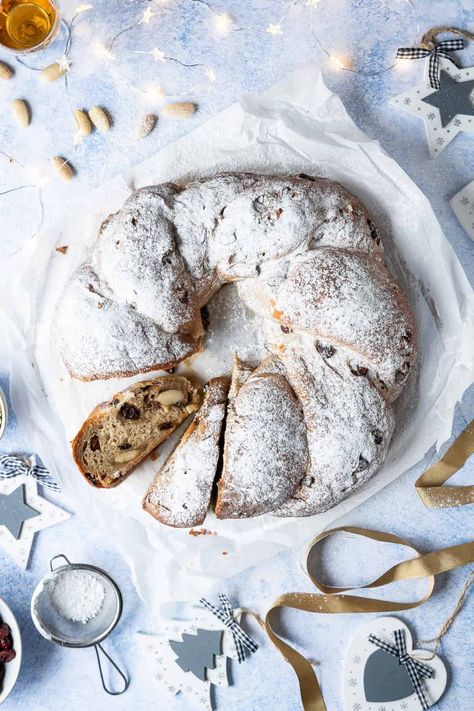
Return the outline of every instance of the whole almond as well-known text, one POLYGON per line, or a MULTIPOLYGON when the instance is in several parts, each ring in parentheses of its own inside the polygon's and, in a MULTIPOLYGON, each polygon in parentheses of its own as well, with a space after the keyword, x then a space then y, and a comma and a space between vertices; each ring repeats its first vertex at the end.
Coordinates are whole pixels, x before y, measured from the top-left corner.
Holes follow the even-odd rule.
POLYGON ((3 62, 0 62, 0 80, 7 80, 11 79, 14 73, 13 69, 10 66, 3 62))
POLYGON ((184 401, 185 395, 181 390, 171 389, 166 391, 161 392, 156 396, 156 400, 163 406, 168 406, 176 404, 184 401))
POLYGON ((177 102, 175 103, 168 104, 162 108, 162 115, 169 118, 175 118, 179 119, 184 118, 188 118, 195 113, 197 108, 195 104, 190 102, 177 102))
POLYGON ((40 73, 40 79, 45 82, 51 82, 55 81, 66 73, 66 69, 61 67, 59 63, 55 62, 44 69, 40 73))
POLYGON ((95 127, 101 132, 106 133, 110 128, 110 121, 108 116, 104 110, 100 107, 93 107, 88 111, 89 117, 95 127))
POLYGON ((11 110, 14 117, 18 124, 23 127, 27 127, 30 122, 30 111, 28 105, 24 100, 20 99, 16 99, 11 102, 11 110))
POLYGON ((140 454, 140 450, 134 449, 130 449, 116 454, 114 460, 115 464, 122 464, 130 462, 134 459, 140 454))
POLYGON ((138 126, 137 133, 138 138, 142 139, 149 135, 154 129, 158 119, 156 115, 152 113, 150 113, 143 116, 138 126))
POLYGON ((76 109, 74 112, 74 116, 76 121, 79 133, 82 136, 87 136, 91 133, 92 129, 92 125, 89 117, 86 112, 80 109, 76 109))
POLYGON ((68 163, 68 161, 61 156, 56 156, 51 159, 52 164, 59 176, 63 179, 68 181, 72 179, 74 175, 73 167, 68 163))

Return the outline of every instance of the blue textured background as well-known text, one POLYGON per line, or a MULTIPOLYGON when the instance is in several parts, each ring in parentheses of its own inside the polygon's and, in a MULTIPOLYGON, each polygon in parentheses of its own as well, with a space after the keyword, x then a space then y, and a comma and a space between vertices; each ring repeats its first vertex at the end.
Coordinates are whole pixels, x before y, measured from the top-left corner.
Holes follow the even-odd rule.
MULTIPOLYGON (((73 69, 69 77, 69 97, 73 107, 101 104, 110 111, 115 125, 106 138, 96 134, 76 148, 73 144, 74 125, 62 83, 41 87, 34 72, 18 65, 15 81, 1 84, 0 149, 26 164, 45 166, 51 155, 65 154, 76 166, 79 175, 69 188, 98 184, 132 162, 141 160, 237 99, 243 92, 262 90, 302 64, 324 57, 311 30, 323 41, 327 50, 372 70, 389 65, 398 46, 411 44, 416 34, 415 16, 407 0, 388 3, 377 0, 320 0, 312 12, 306 4, 266 0, 215 1, 215 10, 231 10, 239 30, 217 39, 212 29, 213 13, 201 3, 181 0, 150 4, 156 16, 149 22, 125 33, 115 47, 115 61, 100 60, 93 47, 97 39, 105 43, 115 32, 140 18, 147 1, 95 0, 93 9, 82 18, 72 48, 73 69), (199 111, 189 122, 162 122, 146 141, 136 141, 135 127, 141 115, 153 109, 141 91, 149 82, 160 82, 170 99, 182 95, 199 103, 199 111), (33 123, 29 131, 19 132, 6 110, 6 102, 17 97, 28 97, 33 109, 33 123), (215 69, 216 81, 210 84, 200 68, 187 70, 173 62, 162 63, 134 52, 156 47, 186 63, 203 62, 215 69), (271 36, 264 28, 282 19, 283 36, 271 36)), ((111 541, 99 539, 78 514, 68 521, 38 534, 27 572, 20 571, 0 552, 0 594, 12 607, 23 631, 24 657, 21 676, 4 709, 81 711, 98 705, 102 709, 191 709, 181 697, 172 699, 151 682, 146 658, 138 657, 133 638, 135 631, 152 631, 157 622, 150 619, 133 589, 127 568, 111 541), (40 577, 46 572, 49 558, 63 551, 73 560, 101 565, 117 580, 124 594, 124 619, 106 645, 128 669, 133 680, 124 697, 109 698, 101 691, 92 650, 64 650, 43 640, 34 629, 28 612, 31 594, 40 577)), ((324 74, 328 87, 340 94, 349 112, 361 129, 381 143, 429 197, 445 232, 472 282, 474 275, 473 246, 451 211, 448 199, 474 177, 474 136, 460 135, 433 163, 429 158, 422 122, 389 106, 387 99, 420 81, 423 64, 413 61, 400 68, 369 77, 335 69, 326 62, 324 74)), ((473 539, 472 507, 432 512, 422 506, 412 484, 431 456, 339 522, 393 531, 425 551, 473 539)), ((291 711, 301 708, 294 674, 257 628, 253 629, 262 649, 243 666, 233 665, 234 687, 216 694, 218 709, 253 711, 291 711)), ((356 615, 334 618, 290 612, 282 617, 281 629, 306 655, 319 660, 317 670, 330 711, 341 709, 341 673, 346 643, 361 621, 356 615)), ((299 551, 279 556, 226 582, 225 589, 236 603, 263 612, 274 597, 282 592, 311 589, 298 564, 299 551)), ((474 654, 473 649, 474 595, 470 597, 440 649, 449 667, 449 690, 437 707, 473 711, 474 654)), ((323 548, 328 571, 344 571, 343 583, 372 579, 400 555, 385 545, 381 551, 368 544, 357 544, 357 554, 349 553, 349 539, 341 537, 323 548)), ((419 610, 402 615, 417 638, 433 637, 451 610, 467 574, 465 569, 440 577, 433 598, 419 610)), ((415 1, 421 31, 442 23, 474 28, 474 0, 415 1)), ((0 452, 29 451, 18 422, 12 417, 0 452)), ((21 191, 0 202, 0 236, 16 227, 8 223, 11 205, 21 205, 27 195, 21 191)), ((457 435, 474 414, 474 392, 471 388, 458 408, 453 433, 457 435)), ((21 184, 7 160, 0 162, 0 191, 21 184)), ((472 459, 454 481, 472 482, 474 467, 472 459)), ((458 56, 464 66, 474 63, 472 45, 458 56)), ((45 188, 48 206, 55 199, 55 180, 45 188)), ((63 3, 65 17, 70 18, 77 4, 69 0, 63 3)), ((59 42, 48 51, 51 62, 63 52, 59 42)), ((74 513, 74 503, 56 495, 57 501, 74 513)), ((44 67, 44 57, 30 57, 31 64, 44 67)), ((0 365, 0 381, 4 391, 9 387, 0 365)), ((0 50, 0 60, 9 58, 0 50)))

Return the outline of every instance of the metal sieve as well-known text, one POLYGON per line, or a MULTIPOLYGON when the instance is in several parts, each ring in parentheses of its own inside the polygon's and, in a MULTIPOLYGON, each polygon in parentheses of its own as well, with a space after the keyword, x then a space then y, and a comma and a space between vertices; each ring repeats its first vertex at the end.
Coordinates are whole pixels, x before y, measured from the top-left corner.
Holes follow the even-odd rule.
POLYGON ((96 654, 102 685, 106 692, 113 695, 121 694, 128 688, 129 682, 127 677, 100 644, 113 630, 119 621, 122 611, 122 597, 118 586, 106 572, 97 567, 85 564, 75 564, 70 562, 65 555, 60 554, 53 557, 49 562, 51 572, 44 577, 37 586, 33 594, 31 602, 31 614, 34 625, 40 634, 45 638, 62 646, 76 648, 94 647, 96 654), (83 571, 96 577, 103 587, 105 595, 101 609, 95 616, 86 623, 72 621, 57 612, 51 600, 51 593, 54 581, 60 574, 70 570, 83 571), (124 687, 118 691, 114 691, 106 686, 99 650, 123 679, 124 687), (55 567, 55 562, 62 557, 67 563, 55 567))

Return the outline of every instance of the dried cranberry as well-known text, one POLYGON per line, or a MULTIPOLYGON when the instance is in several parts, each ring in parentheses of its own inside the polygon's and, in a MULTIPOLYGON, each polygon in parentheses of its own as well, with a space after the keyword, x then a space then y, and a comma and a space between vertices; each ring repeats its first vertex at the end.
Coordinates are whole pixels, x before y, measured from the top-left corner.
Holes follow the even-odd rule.
POLYGON ((332 345, 328 345, 324 344, 317 340, 315 343, 316 350, 325 358, 330 358, 335 354, 336 350, 332 345))
POLYGON ((176 288, 177 298, 178 300, 181 304, 186 305, 189 303, 189 292, 181 285, 180 285, 176 288))
POLYGON ((378 231, 373 223, 369 218, 367 222, 370 232, 372 238, 376 243, 378 246, 380 243, 380 239, 378 235, 378 231))
POLYGON ((4 623, 0 625, 0 639, 4 639, 4 638, 9 636, 10 632, 10 630, 9 626, 5 623, 4 623))
POLYGON ((173 424, 168 422, 164 422, 166 423, 162 423, 159 427, 160 430, 167 430, 173 428, 173 424))
POLYGON ((204 330, 207 330, 209 326, 209 321, 210 317, 209 310, 207 306, 203 306, 200 310, 201 318, 204 330))
POLYGON ((396 371, 395 376, 395 381, 398 385, 404 382, 409 372, 410 368, 410 364, 407 362, 405 362, 402 367, 402 368, 396 371))
POLYGON ((90 440, 90 449, 94 452, 98 450, 100 451, 101 450, 100 443, 99 439, 97 435, 93 435, 90 440))
POLYGON ((139 418, 140 414, 139 410, 134 406, 128 403, 124 403, 120 409, 120 414, 126 419, 135 420, 139 418))
POLYGON ((286 334, 290 333, 290 328, 286 326, 282 325, 280 327, 282 332, 286 334))
POLYGON ((359 457, 359 462, 357 467, 354 472, 355 473, 361 472, 367 469, 369 465, 369 463, 361 454, 359 457))
POLYGON ((1 650, 0 653, 0 663, 7 663, 11 661, 15 658, 16 654, 16 653, 13 649, 10 649, 6 650, 1 650))
POLYGON ((367 375, 368 371, 368 368, 361 366, 350 367, 351 373, 355 376, 363 376, 367 375))
POLYGON ((371 433, 374 439, 374 443, 378 445, 382 443, 383 439, 383 434, 380 430, 376 429, 374 429, 371 433))
POLYGON ((9 637, 8 636, 1 639, 0 640, 0 650, 6 650, 11 649, 12 645, 9 637))

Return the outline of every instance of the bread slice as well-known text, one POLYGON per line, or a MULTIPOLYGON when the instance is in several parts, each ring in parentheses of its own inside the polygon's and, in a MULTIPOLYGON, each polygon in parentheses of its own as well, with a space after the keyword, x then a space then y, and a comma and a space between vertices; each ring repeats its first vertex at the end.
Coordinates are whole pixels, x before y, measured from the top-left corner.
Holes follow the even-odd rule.
POLYGON ((73 456, 80 470, 90 484, 100 488, 109 488, 117 485, 158 445, 162 442, 194 411, 198 409, 200 402, 199 393, 189 380, 181 376, 170 375, 136 383, 129 388, 114 395, 110 401, 98 405, 90 414, 82 426, 72 443, 73 456))
POLYGON ((250 375, 238 360, 235 364, 228 408, 224 453, 224 464, 222 476, 218 483, 218 494, 215 512, 218 518, 245 518, 273 511, 286 501, 294 492, 305 474, 308 461, 307 440, 302 408, 285 376, 283 367, 277 359, 269 356, 250 375))
POLYGON ((207 514, 220 453, 220 438, 225 416, 229 379, 224 377, 211 379, 206 387, 204 402, 176 448, 152 482, 143 500, 143 508, 160 522, 173 527, 184 528, 202 524, 207 514))

